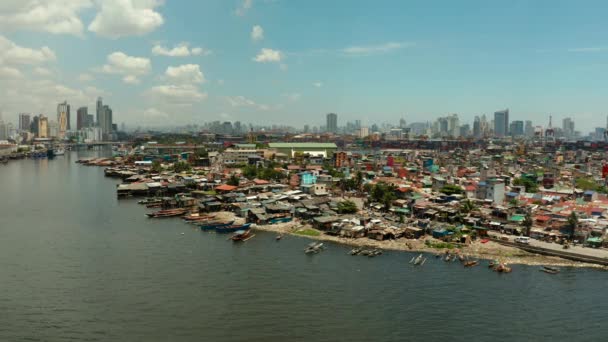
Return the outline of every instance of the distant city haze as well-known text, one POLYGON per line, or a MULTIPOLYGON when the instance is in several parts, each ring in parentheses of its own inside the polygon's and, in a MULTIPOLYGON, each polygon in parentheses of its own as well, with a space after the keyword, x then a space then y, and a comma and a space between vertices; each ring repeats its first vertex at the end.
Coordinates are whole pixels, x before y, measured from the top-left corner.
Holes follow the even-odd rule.
POLYGON ((105 138, 112 134, 112 125, 125 123, 127 128, 171 128, 217 121, 272 127, 276 125, 341 132, 349 124, 370 130, 375 123, 381 129, 400 128, 402 118, 413 131, 457 113, 458 125, 448 122, 451 136, 475 130, 475 118, 485 116, 489 130, 499 129, 497 136, 526 135, 526 121, 533 123, 527 129, 549 130, 549 120, 568 137, 596 135, 606 127, 605 80, 608 75, 605 15, 608 3, 604 1, 506 2, 463 1, 434 3, 390 0, 352 4, 351 0, 309 1, 126 1, 73 2, 23 0, 21 5, 0 6, 0 119, 16 129, 42 114, 45 119, 35 124, 58 136, 89 127, 98 127, 105 138), (111 105, 108 112, 96 106, 98 96, 111 105), (337 113, 337 120, 329 120, 328 113, 337 113), (100 122, 98 112, 105 115, 100 122))

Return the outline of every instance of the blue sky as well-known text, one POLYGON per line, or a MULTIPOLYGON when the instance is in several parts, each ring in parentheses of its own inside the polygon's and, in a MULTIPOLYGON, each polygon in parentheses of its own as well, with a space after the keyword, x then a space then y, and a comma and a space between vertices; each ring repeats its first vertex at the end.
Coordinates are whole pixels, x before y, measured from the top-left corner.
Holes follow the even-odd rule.
POLYGON ((221 1, 93 0, 3 0, 0 6, 0 49, 10 52, 0 52, 0 86, 12 90, 0 95, 0 109, 7 120, 22 112, 54 114, 56 104, 66 99, 75 107, 88 105, 91 112, 97 94, 113 107, 116 122, 132 125, 175 125, 216 120, 236 120, 263 124, 323 125, 326 112, 337 112, 341 126, 348 120, 360 119, 365 123, 397 123, 402 116, 409 122, 425 121, 454 112, 465 122, 503 108, 511 108, 511 120, 530 119, 545 126, 551 113, 557 126, 565 116, 575 117, 577 128, 585 131, 606 124, 605 100, 608 65, 608 38, 605 20, 608 3, 601 1, 371 1, 225 0, 221 1))

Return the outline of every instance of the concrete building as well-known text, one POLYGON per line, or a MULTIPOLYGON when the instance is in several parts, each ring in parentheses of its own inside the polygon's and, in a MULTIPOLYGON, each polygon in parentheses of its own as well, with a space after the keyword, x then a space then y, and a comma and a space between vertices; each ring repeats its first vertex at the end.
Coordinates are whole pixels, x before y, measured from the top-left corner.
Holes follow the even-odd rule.
POLYGON ((0 120, 0 140, 8 140, 9 138, 9 134, 8 123, 7 125, 4 121, 0 120))
POLYGON ((509 109, 504 110, 495 112, 494 115, 494 136, 499 137, 504 137, 509 135, 509 109))
POLYGON ((38 131, 37 138, 49 138, 49 125, 48 118, 41 114, 40 115, 38 119, 38 131))
POLYGON ((269 143, 269 148, 274 149, 279 153, 284 153, 290 158, 294 157, 296 153, 300 152, 305 155, 307 154, 311 156, 321 156, 325 158, 332 158, 337 148, 336 143, 269 143))
POLYGON ((481 125, 481 121, 479 116, 475 116, 474 122, 473 125, 473 135, 475 138, 479 138, 482 136, 481 125))
POLYGON ((572 118, 564 118, 563 121, 562 127, 563 133, 566 138, 573 138, 575 135, 575 124, 572 118))
POLYGON ((20 115, 19 113, 19 127, 18 127, 20 131, 30 131, 31 120, 29 119, 31 118, 30 114, 25 113, 21 113, 20 115))
POLYGON ((88 119, 89 121, 88 108, 86 107, 79 107, 77 111, 77 130, 80 130, 86 127, 88 127, 88 119))
POLYGON ((329 113, 326 117, 326 131, 332 133, 337 133, 338 129, 337 122, 337 114, 333 113, 329 113))
POLYGON ((477 188, 477 198, 484 200, 491 200, 495 204, 503 204, 505 197, 505 185, 502 180, 493 178, 488 180, 479 182, 477 188))
POLYGON ((250 159, 254 159, 263 158, 264 152, 263 150, 249 149, 226 149, 222 154, 222 159, 224 164, 249 164, 250 159))
POLYGON ((535 133, 535 129, 531 120, 526 120, 525 123, 524 133, 526 137, 533 137, 535 133))
POLYGON ((517 121, 513 121, 510 125, 510 132, 511 136, 516 137, 523 136, 525 132, 524 127, 524 122, 520 120, 515 120, 517 121))
POLYGON ((47 133, 47 137, 50 138, 58 138, 63 139, 65 136, 65 131, 63 136, 61 135, 60 126, 58 122, 54 121, 49 121, 48 124, 47 133))
POLYGON ((65 138, 66 132, 70 130, 70 105, 65 101, 62 103, 58 104, 57 109, 57 114, 58 132, 57 136, 61 139, 65 138))

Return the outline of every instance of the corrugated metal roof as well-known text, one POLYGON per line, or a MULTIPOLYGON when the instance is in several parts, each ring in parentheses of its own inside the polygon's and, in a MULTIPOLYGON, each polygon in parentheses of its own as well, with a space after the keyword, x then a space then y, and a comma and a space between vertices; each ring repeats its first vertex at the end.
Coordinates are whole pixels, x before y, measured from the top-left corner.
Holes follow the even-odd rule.
POLYGON ((268 144, 269 148, 330 148, 337 149, 337 145, 334 143, 270 143, 268 144))

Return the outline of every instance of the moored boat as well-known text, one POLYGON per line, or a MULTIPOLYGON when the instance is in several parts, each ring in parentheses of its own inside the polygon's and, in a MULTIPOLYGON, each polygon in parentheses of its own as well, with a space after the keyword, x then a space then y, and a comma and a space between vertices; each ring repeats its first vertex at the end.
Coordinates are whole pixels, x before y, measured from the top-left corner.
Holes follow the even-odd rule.
POLYGON ((217 221, 219 222, 209 222, 205 224, 199 225, 200 229, 203 230, 213 230, 219 227, 224 227, 232 225, 235 222, 233 221, 225 222, 221 222, 217 221))
POLYGON ((243 241, 243 242, 248 240, 254 237, 256 235, 252 233, 251 230, 239 230, 235 232, 235 233, 230 239, 234 242, 243 241))
POLYGON ((551 274, 556 274, 560 272, 558 268, 556 268, 552 267, 544 266, 540 269, 540 271, 551 274))
POLYGON ((464 262, 464 267, 472 267, 478 265, 478 261, 476 260, 472 260, 474 261, 468 261, 464 262))
POLYGON ((215 226, 215 231, 218 233, 228 233, 235 232, 241 230, 248 230, 252 224, 248 223, 247 224, 237 225, 215 226))
POLYGON ((159 218, 172 217, 184 215, 186 213, 186 209, 180 208, 176 209, 161 210, 151 213, 149 213, 145 214, 149 217, 154 218, 159 218))
POLYGON ((317 242, 313 242, 308 245, 308 247, 303 251, 307 254, 316 254, 320 252, 324 248, 324 244, 322 243, 317 242))

